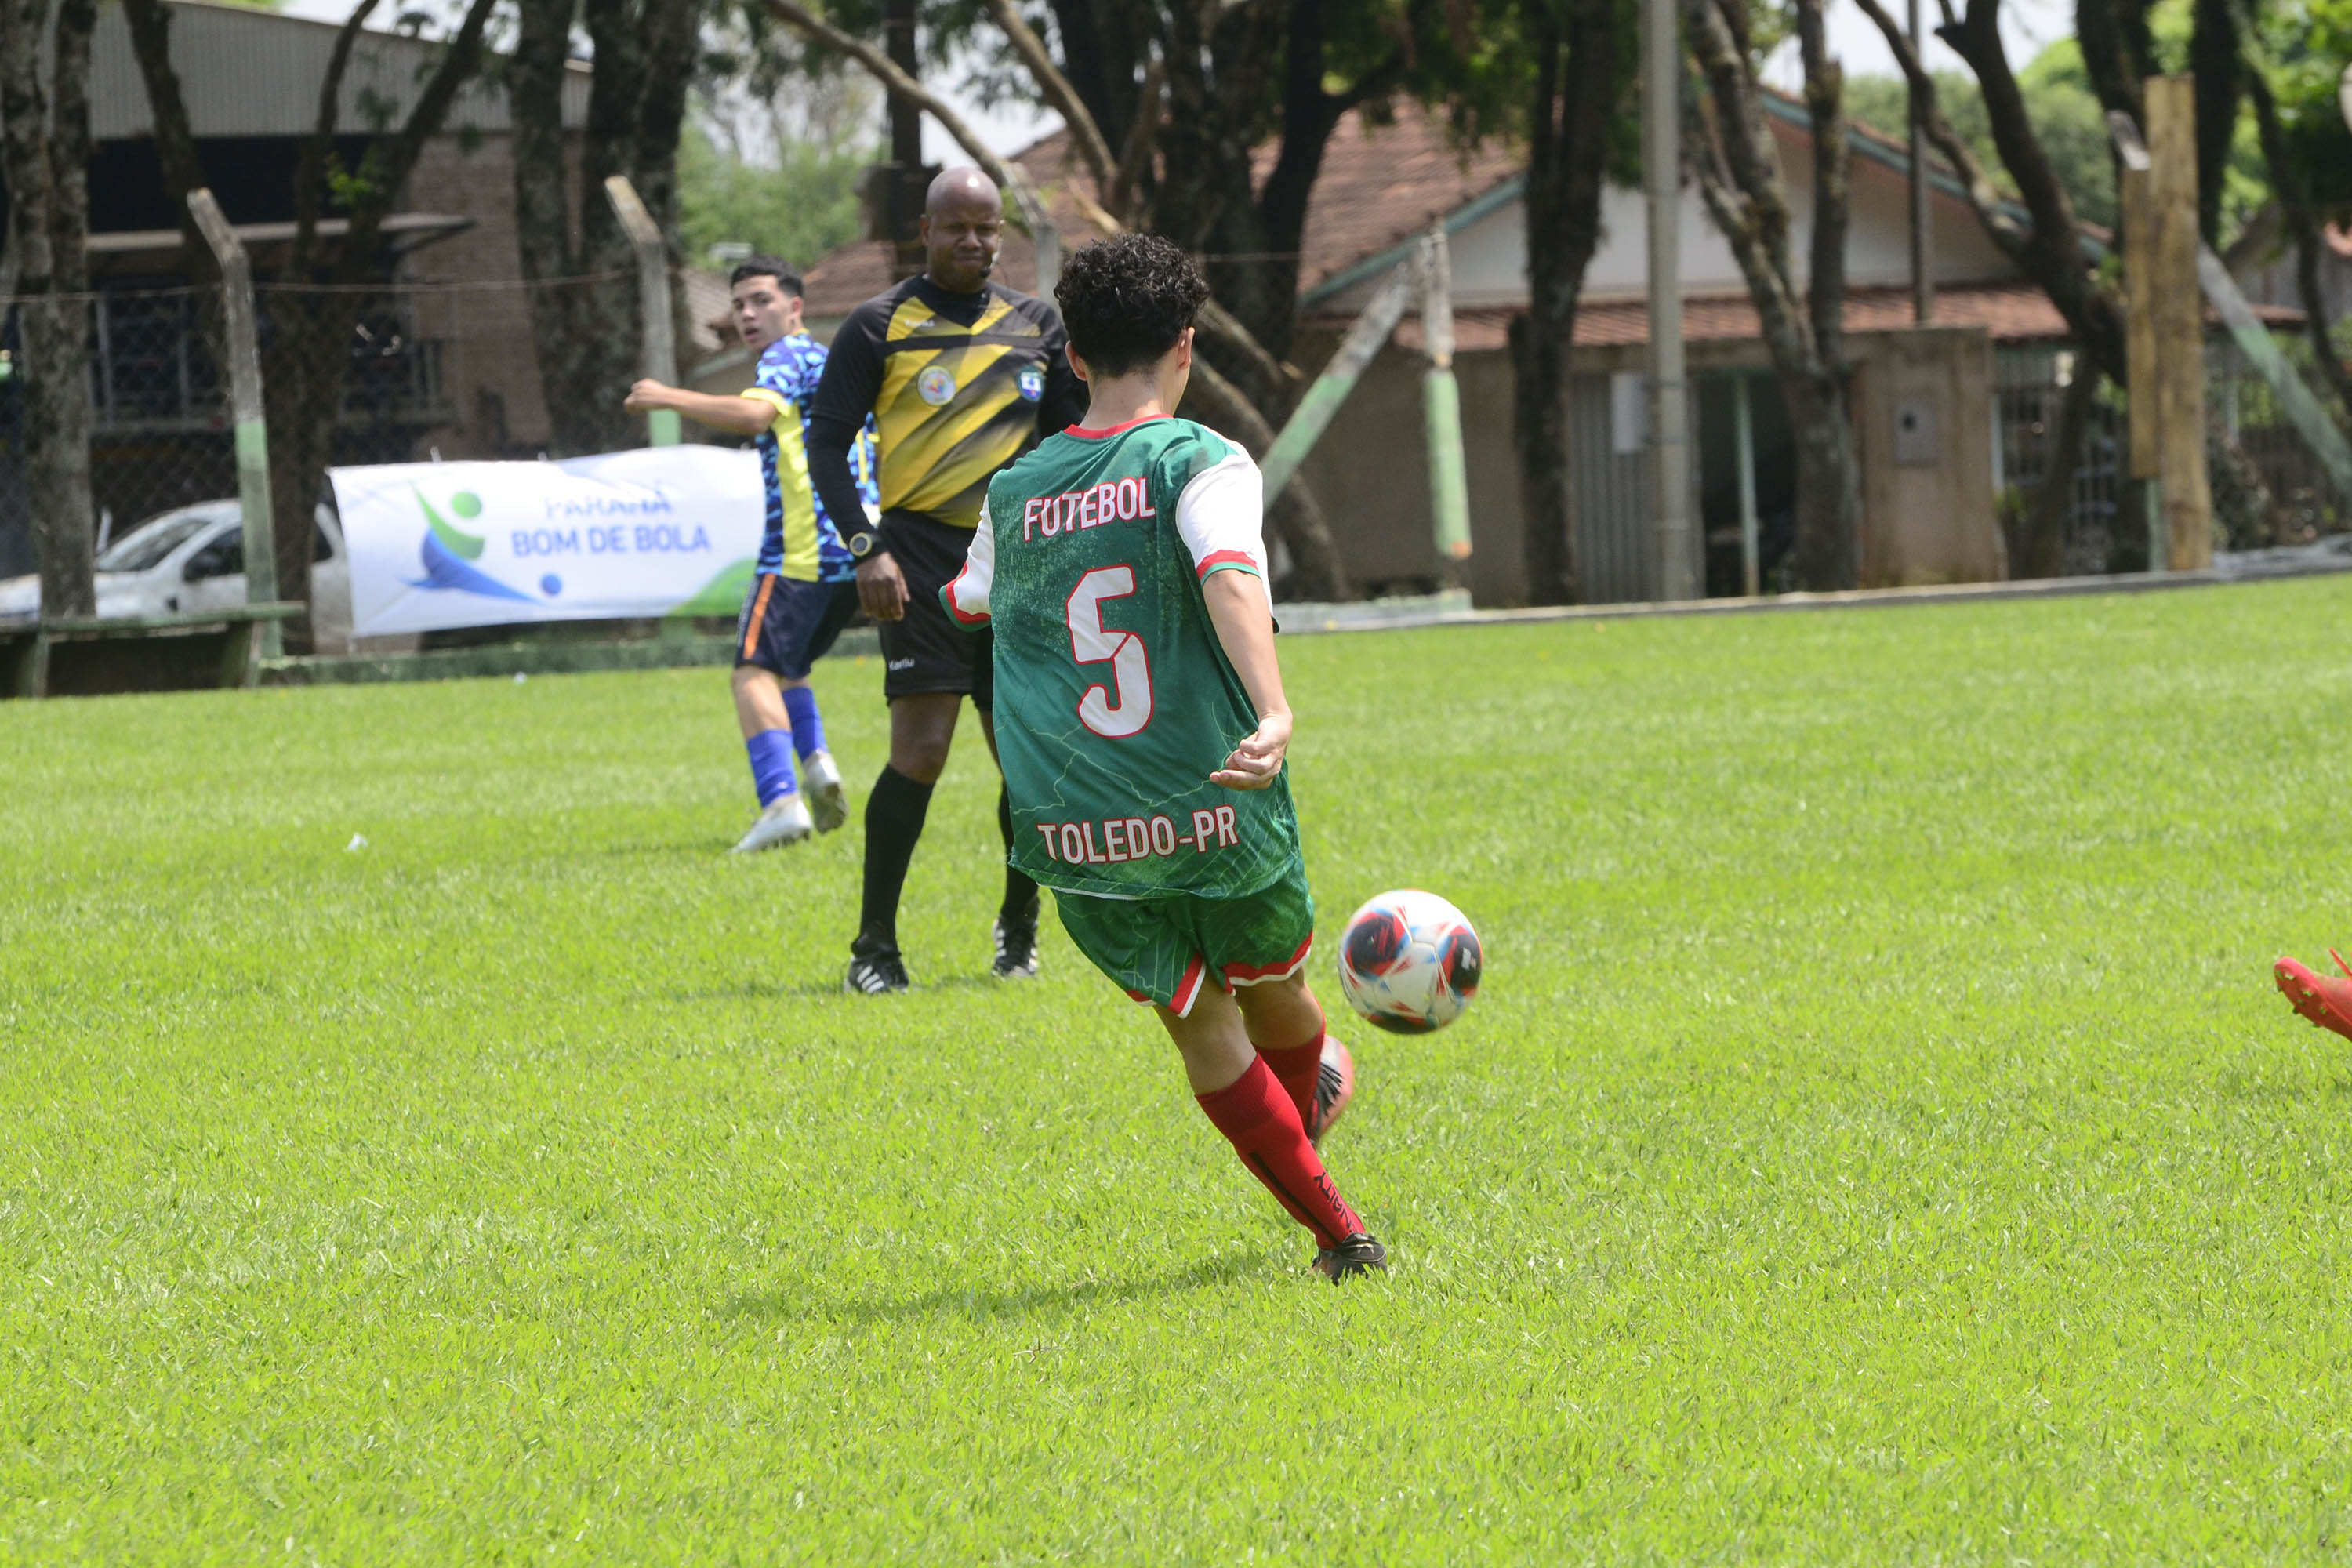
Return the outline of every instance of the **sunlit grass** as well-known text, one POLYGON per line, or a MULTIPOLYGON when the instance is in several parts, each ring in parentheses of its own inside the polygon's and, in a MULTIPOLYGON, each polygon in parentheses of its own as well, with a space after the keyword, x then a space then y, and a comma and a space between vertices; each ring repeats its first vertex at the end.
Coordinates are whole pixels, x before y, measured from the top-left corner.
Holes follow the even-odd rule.
MULTIPOLYGON (((917 861, 904 933, 919 991, 883 1002, 838 994, 858 889, 858 831, 747 863, 724 855, 752 805, 719 671, 0 705, 0 1561, 1240 1561, 2313 1559, 2345 1555, 2352 1481, 2351 1046, 2295 1022, 2268 986, 2267 961, 2352 938, 2344 893, 2352 581, 2273 586, 1966 608, 1287 638, 1297 792, 1325 930, 1384 886, 1427 885, 1464 906, 1486 938, 1487 990, 1462 1025, 1422 1040, 1353 1031, 1364 1088, 1326 1152, 1397 1260, 1392 1277, 1335 1291, 1304 1272, 1308 1249, 1198 1115, 1153 1025, 1049 931, 1041 982, 1006 990, 985 978, 997 875, 989 764, 967 732, 917 861)), ((877 665, 824 667, 827 721, 860 805, 884 745, 877 665)))

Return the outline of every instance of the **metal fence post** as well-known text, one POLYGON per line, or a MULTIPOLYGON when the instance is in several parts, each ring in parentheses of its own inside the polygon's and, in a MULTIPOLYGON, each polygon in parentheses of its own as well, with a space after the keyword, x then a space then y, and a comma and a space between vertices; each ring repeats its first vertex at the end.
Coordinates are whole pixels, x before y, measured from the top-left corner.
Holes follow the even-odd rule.
MULTIPOLYGON (((226 343, 241 512, 247 605, 273 604, 278 598, 272 504, 262 383, 258 359, 257 327, 248 257, 207 187, 188 194, 190 210, 215 258, 222 276, 226 343)), ((282 624, 273 618, 259 624, 259 657, 272 660, 283 655, 282 624)))
MULTIPOLYGON (((1760 529, 1758 510, 1750 377, 1743 370, 1732 375, 1739 506, 1743 596, 1753 597, 1760 595, 1760 529)), ((1996 445, 1999 421, 1994 421, 1996 445)))
MULTIPOLYGON (((637 258, 644 357, 643 374, 668 385, 677 381, 675 328, 669 290, 667 253, 661 233, 627 177, 616 174, 604 181, 607 196, 637 258)), ((657 447, 677 445, 681 440, 680 416, 674 409, 655 409, 647 416, 649 444, 657 447)))
POLYGON ((1423 245, 1423 327, 1428 363, 1424 378, 1425 436, 1431 479, 1434 540, 1441 555, 1458 568, 1472 553, 1465 462, 1458 387, 1454 369, 1454 336, 1451 300, 1449 245, 1442 224, 1433 224, 1423 245))

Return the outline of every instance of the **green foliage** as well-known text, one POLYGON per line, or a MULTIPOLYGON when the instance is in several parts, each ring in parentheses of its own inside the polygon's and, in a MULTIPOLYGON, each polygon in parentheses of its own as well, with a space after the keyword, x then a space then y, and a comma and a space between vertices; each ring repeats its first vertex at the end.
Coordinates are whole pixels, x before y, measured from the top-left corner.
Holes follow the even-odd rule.
POLYGON ((2324 219, 2341 223, 2352 219, 2352 131, 2347 129, 2338 100, 2337 77, 2352 55, 2352 0, 2302 0, 2297 4, 2274 7, 2264 14, 2260 31, 2291 166, 2306 199, 2324 219))
MULTIPOLYGON (((2116 210, 2115 181, 2103 112, 2084 75, 2078 48, 2070 38, 2047 47, 2018 75, 2030 119, 2079 217, 2105 227, 2114 225, 2116 210)), ((1971 148, 1990 175, 2007 190, 2014 190, 1992 137, 1990 121, 1975 78, 1964 71, 1934 72, 1939 107, 1958 135, 1971 148)), ((1899 76, 1862 76, 1848 79, 1845 101, 1849 116, 1898 140, 1907 135, 1908 89, 1899 76)))
POLYGON ((833 149, 800 142, 782 144, 779 167, 761 167, 739 160, 717 145, 705 131, 689 121, 682 135, 678 155, 679 238, 688 258, 705 264, 712 246, 730 241, 749 243, 757 250, 804 267, 857 236, 861 223, 856 184, 872 153, 855 148, 833 149))
MULTIPOLYGON (((2352 579, 1967 607, 1286 637, 1300 807, 1324 920, 1312 973, 1363 1070, 1358 1102, 1328 1147, 1338 1178, 1396 1251, 1394 1276, 1336 1291, 1305 1275, 1306 1246, 1197 1114, 1165 1040, 1049 927, 1041 980, 1004 988, 985 980, 1000 858, 987 754, 967 731, 933 806, 903 926, 919 991, 880 1002, 839 994, 860 869, 856 830, 747 863, 723 853, 753 809, 721 670, 0 704, 1 1032, 0 1561, 29 1563, 2316 1562, 2352 1540, 2341 1436, 2352 1391, 2341 1310, 2352 1248, 2352 1057, 2272 992, 2269 959, 2346 943, 2338 856, 2352 579), (1350 1025, 1329 982, 1331 940, 1359 899, 1423 884, 1460 900, 1487 939, 1486 994, 1455 1028, 1406 1040, 1350 1025), (1443 701, 1418 766, 1398 767, 1400 694, 1443 701)), ((876 664, 826 660, 815 678, 846 773, 870 779, 887 742, 876 664)))

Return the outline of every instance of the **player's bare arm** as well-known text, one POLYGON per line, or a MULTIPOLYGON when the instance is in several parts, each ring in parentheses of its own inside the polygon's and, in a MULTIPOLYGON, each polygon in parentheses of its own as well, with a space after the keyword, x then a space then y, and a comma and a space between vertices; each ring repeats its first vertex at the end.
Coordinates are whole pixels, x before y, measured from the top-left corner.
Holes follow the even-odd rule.
POLYGON ((1213 782, 1235 790, 1264 790, 1278 777, 1292 732, 1293 717, 1283 689, 1268 602, 1262 581, 1253 574, 1231 570, 1213 574, 1202 585, 1204 602, 1221 646, 1250 697, 1260 719, 1257 730, 1240 742, 1222 768, 1210 775, 1213 782))
POLYGON ((642 414, 659 409, 670 409, 714 429, 742 436, 757 436, 777 417, 774 405, 749 396, 709 395, 672 386, 647 377, 635 383, 624 405, 631 414, 642 414))

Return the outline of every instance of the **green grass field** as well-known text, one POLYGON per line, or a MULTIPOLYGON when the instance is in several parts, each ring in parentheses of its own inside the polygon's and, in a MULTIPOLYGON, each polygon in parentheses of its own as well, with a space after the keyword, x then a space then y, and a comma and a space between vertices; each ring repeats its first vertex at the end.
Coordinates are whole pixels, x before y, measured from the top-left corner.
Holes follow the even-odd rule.
MULTIPOLYGON (((0 705, 0 1561, 563 1563, 2326 1560, 2352 1556, 2352 1047, 2289 1016, 2266 963, 2345 943, 2352 577, 2279 586, 1902 611, 1287 638, 1297 789, 1326 938, 1312 973, 1336 1009, 1328 946, 1355 902, 1395 884, 1443 890, 1482 927, 1487 987, 1462 1024, 1427 1039, 1353 1030, 1364 1088, 1326 1153, 1397 1259, 1392 1276, 1335 1291, 1305 1271, 1309 1249, 1196 1111, 1158 1030, 1049 931, 1040 983, 1005 990, 985 978, 997 868, 989 763, 968 729, 916 864, 905 934, 919 991, 882 1002, 837 994, 858 889, 858 832, 744 864, 721 853, 749 818, 750 790, 719 671, 0 705)), ((877 666, 834 662, 819 684, 858 802, 881 757, 877 666)))

